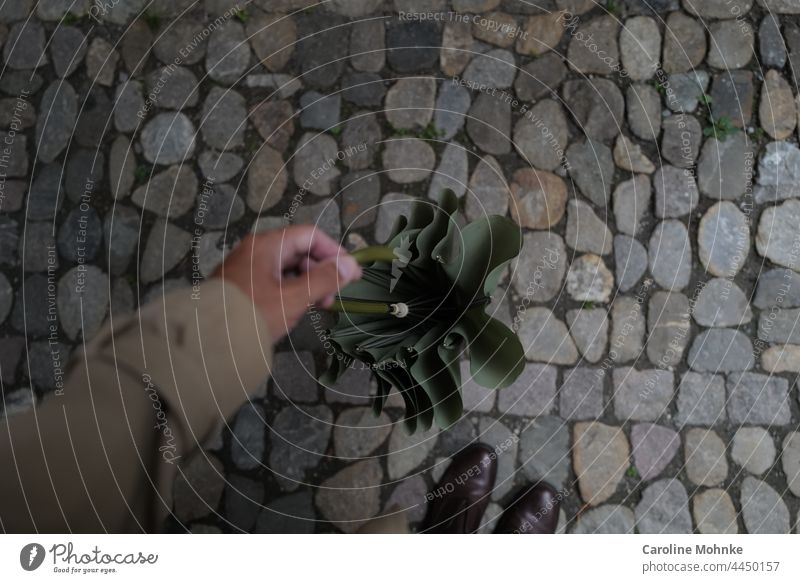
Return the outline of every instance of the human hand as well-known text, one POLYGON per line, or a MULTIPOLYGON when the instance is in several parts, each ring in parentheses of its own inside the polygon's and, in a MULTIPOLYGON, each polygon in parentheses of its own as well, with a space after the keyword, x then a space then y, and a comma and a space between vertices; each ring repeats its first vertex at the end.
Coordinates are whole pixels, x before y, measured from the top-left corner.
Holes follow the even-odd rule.
POLYGON ((344 285, 361 277, 361 268, 355 260, 332 239, 319 229, 311 226, 290 226, 285 229, 247 236, 227 257, 211 277, 220 277, 235 284, 250 297, 263 316, 272 339, 276 341, 290 331, 297 323, 310 304, 318 304, 325 307, 332 303, 334 294, 344 285))

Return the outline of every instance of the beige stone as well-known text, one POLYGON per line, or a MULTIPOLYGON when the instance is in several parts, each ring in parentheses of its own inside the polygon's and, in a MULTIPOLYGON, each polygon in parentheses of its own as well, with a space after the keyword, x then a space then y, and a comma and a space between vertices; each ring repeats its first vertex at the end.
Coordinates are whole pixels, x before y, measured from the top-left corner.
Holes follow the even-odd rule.
POLYGON ((547 229, 558 223, 564 215, 567 191, 564 181, 558 176, 552 173, 531 168, 523 168, 514 173, 510 187, 512 196, 511 214, 514 221, 522 227, 534 229, 547 229))
POLYGON ((630 464, 629 457, 630 452, 628 442, 621 427, 616 427, 597 422, 580 422, 575 425, 573 433, 574 444, 573 455, 573 466, 578 479, 580 495, 588 505, 597 505, 609 499, 615 492, 619 483, 630 464))
POLYGON ((614 160, 617 166, 625 170, 636 173, 652 174, 655 170, 655 166, 642 151, 640 146, 620 133, 616 141, 613 153, 614 160))
POLYGON ((521 54, 538 56, 551 50, 558 44, 562 37, 565 29, 563 20, 565 12, 561 11, 548 14, 538 15, 529 17, 519 38, 516 45, 516 51, 521 54))

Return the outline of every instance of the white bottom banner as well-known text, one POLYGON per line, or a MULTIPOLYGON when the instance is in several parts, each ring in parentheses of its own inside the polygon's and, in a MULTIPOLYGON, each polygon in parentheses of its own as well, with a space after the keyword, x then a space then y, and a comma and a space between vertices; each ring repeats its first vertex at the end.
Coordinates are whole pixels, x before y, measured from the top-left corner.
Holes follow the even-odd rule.
POLYGON ((105 580, 118 582, 150 580, 165 581, 167 577, 196 577, 203 581, 260 575, 266 580, 285 580, 370 583, 447 580, 457 577, 492 581, 513 579, 567 581, 585 580, 644 581, 722 581, 797 582, 800 578, 800 537, 792 535, 701 536, 691 535, 450 536, 442 535, 92 535, 3 535, 0 539, 0 581, 105 580))

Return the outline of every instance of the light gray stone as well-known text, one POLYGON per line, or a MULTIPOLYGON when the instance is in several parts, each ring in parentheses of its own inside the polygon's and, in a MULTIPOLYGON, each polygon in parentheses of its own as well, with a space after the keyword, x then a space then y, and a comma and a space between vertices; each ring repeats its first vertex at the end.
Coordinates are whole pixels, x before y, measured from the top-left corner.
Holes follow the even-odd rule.
POLYGON ((635 81, 643 81, 649 79, 654 75, 659 64, 661 44, 661 34, 655 19, 641 16, 627 19, 620 33, 619 41, 622 64, 631 79, 635 81))
POLYGON ((630 129, 635 136, 645 140, 656 141, 660 133, 661 125, 661 98, 655 89, 647 84, 631 84, 626 91, 627 119, 630 129))
POLYGON ((436 80, 432 77, 411 77, 398 80, 389 90, 386 95, 384 109, 387 120, 395 129, 418 129, 427 127, 433 118, 436 95, 436 80))
POLYGON ((184 113, 174 112, 176 113, 160 113, 147 123, 142 131, 140 141, 145 159, 154 164, 161 164, 165 165, 181 163, 193 156, 195 149, 196 135, 194 125, 184 113))
POLYGON ((768 135, 777 140, 784 140, 791 136, 797 125, 797 108, 790 84, 783 77, 779 71, 773 69, 766 72, 762 87, 759 111, 759 121, 762 128, 768 135))
POLYGON ((544 480, 558 489, 565 484, 569 474, 570 464, 569 448, 571 443, 567 424, 561 418, 549 416, 543 416, 535 418, 521 433, 519 447, 519 462, 524 475, 532 481, 544 480))
POLYGON ((692 314, 696 322, 702 326, 715 327, 735 326, 748 323, 752 318, 752 311, 749 306, 748 299, 742 290, 729 279, 715 278, 710 280, 704 285, 694 301, 692 314))
POLYGON ((644 482, 659 476, 675 457, 680 445, 680 435, 670 428, 655 424, 647 423, 637 423, 631 430, 632 453, 636 471, 644 482))
POLYGON ((260 213, 276 205, 280 200, 287 186, 288 180, 286 168, 281 153, 266 145, 262 145, 260 149, 253 159, 248 170, 246 204, 251 210, 260 213))
POLYGON ((791 308, 800 307, 800 274, 790 269, 776 268, 759 274, 753 305, 758 308, 762 309, 774 307, 791 308))
MULTIPOLYGON (((617 39, 619 32, 619 20, 611 15, 605 15, 586 21, 579 25, 577 29, 571 36, 567 51, 567 59, 571 68, 581 74, 593 74, 608 75, 621 69, 617 39), (592 40, 587 43, 588 38, 592 40)), ((640 67, 629 59, 627 63, 640 67)), ((652 63, 645 63, 645 67, 652 63)), ((637 75, 631 75, 634 79, 637 75)))
POLYGON ((800 149, 795 145, 785 141, 775 141, 766 145, 759 161, 757 177, 757 185, 754 190, 755 198, 757 203, 772 202, 800 196, 800 149))
POLYGON ((613 193, 613 208, 617 230, 625 235, 635 236, 650 213, 651 205, 651 185, 650 178, 645 175, 636 175, 632 178, 619 183, 613 193))
POLYGON ((643 534, 690 534, 692 530, 692 521, 688 506, 688 496, 684 487, 677 479, 663 479, 653 483, 644 490, 640 501, 635 508, 636 524, 639 532, 643 534))
POLYGON ((738 330, 713 328, 700 333, 694 340, 688 356, 688 364, 694 370, 700 372, 730 372, 751 370, 754 363, 753 349, 752 344, 748 337, 738 330))
POLYGON ((793 250, 796 246, 795 242, 797 221, 800 220, 800 201, 790 199, 779 205, 765 209, 761 215, 755 242, 758 253, 779 265, 798 270, 797 260, 793 250))
POLYGON ((390 179, 399 184, 408 184, 422 181, 428 177, 433 169, 435 162, 435 153, 429 144, 420 139, 411 138, 409 139, 394 139, 386 142, 383 154, 383 165, 390 179))
POLYGON ((108 294, 109 284, 107 275, 96 265, 74 267, 63 276, 59 282, 57 299, 59 319, 67 335, 73 340, 83 339, 87 342, 95 335, 102 325, 106 315, 108 306, 108 294))
POLYGON ((456 141, 451 141, 446 146, 441 156, 440 162, 433 174, 428 191, 429 198, 437 200, 445 189, 452 190, 458 197, 462 197, 467 190, 468 168, 467 149, 456 141))
POLYGON ((381 243, 387 242, 397 219, 400 215, 409 216, 415 197, 402 193, 392 192, 384 196, 381 200, 378 209, 378 213, 375 225, 375 240, 381 243))
POLYGON ((753 373, 744 372, 728 374, 726 385, 728 396, 727 410, 731 423, 740 424, 784 425, 790 422, 791 416, 789 404, 789 388, 787 380, 783 378, 753 373))
POLYGON ((692 255, 688 232, 682 222, 675 220, 666 220, 658 223, 651 236, 648 248, 650 272, 657 283, 662 287, 669 290, 680 290, 688 285, 691 272, 692 255))
POLYGON ((707 486, 719 485, 727 478, 728 466, 725 454, 726 449, 725 444, 713 430, 707 429, 692 428, 686 433, 684 446, 685 466, 688 479, 696 485, 707 486))
MULTIPOLYGON (((518 98, 525 101, 534 101, 551 94, 560 86, 567 74, 567 69, 562 57, 553 53, 549 53, 533 60, 521 68, 516 79, 514 89, 518 98)), ((540 39, 532 39, 536 42, 540 39)))
POLYGON ((574 445, 572 450, 573 464, 582 499, 588 504, 593 506, 604 502, 613 496, 629 465, 629 457, 630 451, 627 439, 621 427, 610 426, 596 421, 576 423, 573 430, 574 445))
POLYGON ((231 442, 231 458, 235 466, 242 470, 252 470, 263 466, 263 461, 265 450, 265 440, 268 425, 264 416, 263 406, 254 402, 248 402, 241 407, 233 423, 231 442))
POLYGON ((233 90, 224 90, 218 87, 213 87, 208 93, 204 102, 200 129, 204 140, 210 147, 223 151, 235 149, 244 145, 244 138, 247 127, 247 111, 244 97, 233 90))
POLYGON ((760 61, 763 65, 769 67, 776 67, 781 69, 785 66, 787 57, 786 46, 780 30, 780 20, 773 14, 766 14, 761 21, 758 32, 760 61))
POLYGON ((383 412, 377 417, 369 407, 358 407, 345 410, 337 416, 333 432, 333 438, 334 450, 337 457, 350 460, 355 460, 368 456, 383 444, 392 429, 392 420, 383 412))
POLYGON ((617 286, 621 292, 627 292, 637 285, 646 271, 648 266, 648 259, 647 252, 644 246, 635 239, 624 235, 618 235, 614 237, 614 253, 616 268, 616 272, 617 286))
POLYGON ((584 359, 591 363, 598 363, 605 352, 608 341, 608 314, 604 308, 591 309, 569 310, 566 315, 566 320, 573 338, 577 347, 584 359))
POLYGON ((635 526, 635 520, 633 511, 622 505, 607 504, 588 510, 580 515, 572 532, 574 534, 633 534, 635 526))
POLYGON ((477 146, 486 153, 498 156, 511 152, 511 106, 506 100, 499 99, 488 93, 481 92, 474 101, 467 115, 466 127, 468 135, 477 146))
POLYGON ((708 25, 709 37, 709 50, 707 58, 708 64, 719 69, 741 69, 749 63, 754 54, 754 41, 755 35, 752 27, 747 20, 735 19, 715 22, 708 25))
POLYGON ((611 142, 620 132, 621 127, 624 122, 624 100, 621 92, 615 83, 608 79, 600 78, 568 80, 563 85, 562 92, 567 109, 575 119, 577 125, 586 135, 592 141, 611 142))
POLYGON ((471 105, 471 96, 468 89, 454 81, 441 80, 434 112, 434 125, 439 132, 441 139, 448 140, 454 137, 463 127, 466 120, 466 114, 471 105))
POLYGON ((607 303, 610 299, 614 284, 614 276, 606 266, 601 257, 591 254, 585 254, 574 260, 570 266, 566 278, 566 289, 572 299, 581 302, 592 302, 607 303))
POLYGON ((191 234, 161 218, 158 218, 152 226, 145 245, 140 267, 140 278, 145 283, 151 283, 162 278, 184 258, 191 248, 191 234))
POLYGON ((779 494, 768 484, 755 478, 748 476, 742 481, 740 502, 742 509, 741 513, 748 533, 753 534, 788 534, 791 528, 789 511, 779 494))
MULTIPOLYGON (((555 173, 523 167, 514 172, 510 186, 512 219, 523 228, 536 229, 549 229, 559 223, 564 215, 567 198, 567 187, 565 181, 555 173)), ((579 235, 577 229, 573 229, 575 235, 579 235)))
POLYGON ((618 296, 613 303, 611 310, 612 326, 609 353, 609 359, 614 362, 624 363, 641 357, 643 353, 646 323, 643 311, 643 304, 633 297, 618 296))
POLYGON ((255 533, 283 534, 310 534, 314 531, 315 515, 312 503, 312 496, 309 491, 305 490, 282 497, 269 503, 264 506, 258 516, 255 527, 255 533))
MULTIPOLYGON (((45 90, 42 96, 39 111, 47 113, 39 115, 35 130, 37 150, 37 157, 43 162, 48 163, 53 161, 67 146, 74 132, 78 111, 78 95, 68 81, 58 80, 52 82, 45 90)), ((19 175, 9 171, 7 175, 19 175)), ((24 147, 24 142, 20 142, 19 147, 24 147)), ((29 27, 36 27, 36 24, 30 24, 29 27)))
POLYGON ((704 71, 695 70, 684 73, 677 73, 670 75, 667 80, 665 100, 670 110, 677 113, 690 113, 696 110, 700 99, 706 92, 708 88, 710 80, 709 74, 704 71))
POLYGON ((404 477, 419 467, 433 450, 438 440, 438 431, 434 428, 424 432, 419 431, 409 436, 402 424, 396 423, 389 438, 387 465, 389 479, 396 480, 404 477))
POLYGON ((202 452, 198 452, 181 465, 181 470, 176 477, 173 489, 175 512, 181 521, 190 522, 216 511, 225 488, 225 478, 222 464, 216 456, 202 452))
POLYGON ((373 112, 359 111, 344 123, 344 130, 341 137, 341 148, 344 153, 344 163, 352 170, 361 170, 371 167, 376 153, 381 145, 382 131, 377 119, 377 115, 373 112))
POLYGON ((692 172, 669 165, 662 165, 653 176, 653 181, 655 189, 655 213, 658 218, 677 218, 691 213, 699 201, 699 192, 692 172))
POLYGON ((695 69, 702 61, 705 56, 707 47, 705 28, 699 21, 679 11, 675 11, 669 14, 666 21, 666 28, 664 32, 664 42, 662 50, 662 65, 665 72, 670 73, 686 72, 695 69))
POLYGON ((526 417, 550 414, 555 405, 557 368, 553 366, 535 363, 526 363, 521 374, 513 384, 497 391, 497 406, 501 414, 508 414, 526 417))
POLYGON ((542 307, 527 308, 524 317, 524 321, 518 333, 528 360, 553 364, 574 364, 578 358, 578 352, 565 324, 554 315, 548 308, 542 307))
POLYGON ((63 25, 54 30, 51 40, 50 49, 53 66, 57 75, 62 78, 65 78, 72 74, 82 63, 86 54, 88 44, 85 36, 81 30, 75 26, 63 25))
POLYGON ((152 177, 149 182, 135 189, 131 197, 132 202, 141 208, 154 213, 160 217, 177 218, 183 216, 194 207, 198 191, 198 182, 195 174, 187 164, 173 165, 152 177))
POLYGON ((4 62, 9 68, 19 70, 32 70, 43 66, 49 63, 45 49, 45 31, 41 23, 34 19, 23 22, 17 22, 9 29, 3 53, 4 62))
POLYGON ((722 375, 704 374, 688 371, 683 374, 678 390, 677 411, 675 419, 680 425, 700 425, 711 426, 723 423, 727 420, 726 407, 725 381, 722 375))
POLYGON ((519 256, 512 264, 512 284, 518 294, 523 295, 530 301, 539 302, 549 301, 559 293, 565 276, 567 256, 564 242, 560 235, 549 232, 532 232, 523 234, 523 247, 519 256))
POLYGON ((494 489, 491 495, 492 500, 497 501, 501 499, 513 489, 515 476, 515 463, 519 446, 519 437, 501 422, 484 416, 479 423, 479 440, 493 448, 497 459, 497 475, 494 489))
POLYGON ((692 168, 699 154, 702 137, 702 128, 694 116, 681 114, 668 117, 662 121, 663 134, 660 153, 667 161, 680 168, 692 168))
POLYGON ((614 409, 615 415, 619 420, 654 421, 667 412, 674 393, 674 376, 672 372, 658 369, 637 370, 629 367, 614 368, 613 374, 614 396, 614 409))
POLYGON ((427 511, 427 501, 428 487, 424 478, 420 475, 416 475, 402 481, 392 491, 384 507, 384 512, 389 513, 393 513, 399 510, 405 511, 413 531, 415 525, 424 519, 427 511))
POLYGON ((0 273, 0 325, 4 322, 10 311, 13 304, 13 289, 7 278, 4 274, 0 273))
MULTIPOLYGON (((795 431, 786 435, 783 441, 781 458, 783 470, 786 476, 787 484, 790 491, 796 496, 800 496, 800 432, 795 431)), ((772 444, 771 438, 768 443, 772 444)))
POLYGON ((693 513, 699 534, 738 534, 737 513, 729 494, 723 489, 709 489, 695 495, 693 499, 693 513))
POLYGON ((605 207, 610 199, 612 182, 614 170, 614 164, 610 148, 601 143, 588 140, 570 145, 566 153, 570 174, 581 193, 596 205, 600 207, 605 207))
POLYGON ((602 416, 604 410, 603 395, 603 376, 598 368, 578 367, 563 370, 563 381, 559 390, 559 413, 562 418, 572 420, 596 419, 602 416))
POLYGON ((566 118, 560 105, 552 99, 545 99, 538 102, 520 118, 514 128, 514 146, 522 157, 527 166, 532 166, 538 169, 552 171, 559 167, 564 159, 564 153, 568 140, 568 132, 566 118))
MULTIPOLYGON (((483 387, 473 380, 470 370, 470 364, 468 360, 462 360, 460 363, 461 381, 461 393, 464 410, 468 412, 475 412, 488 413, 493 410, 499 390, 483 387)), ((510 387, 502 389, 505 391, 510 387)))
POLYGON ((750 235, 748 218, 731 202, 724 201, 717 203, 708 210, 700 221, 698 232, 698 255, 702 263, 711 274, 721 277, 733 277, 743 266, 750 251, 750 235))
POLYGON ((115 139, 111 146, 108 163, 109 167, 109 180, 112 194, 115 200, 121 199, 127 196, 130 192, 135 180, 136 161, 134 152, 127 137, 123 135, 119 135, 115 139))
POLYGON ((512 86, 516 75, 516 63, 513 53, 504 49, 494 49, 487 52, 473 57, 463 73, 463 78, 468 84, 476 89, 480 87, 487 88, 506 89, 512 86))
POLYGON ((689 341, 689 335, 691 323, 689 299, 683 294, 676 292, 664 292, 660 291, 654 293, 650 300, 648 312, 648 326, 649 336, 647 346, 647 352, 650 362, 657 366, 670 369, 679 363, 689 341))
POLYGON ((380 19, 363 19, 354 21, 350 25, 350 62, 355 70, 376 73, 383 69, 385 62, 385 25, 380 19))
POLYGON ((293 175, 296 184, 314 194, 321 195, 330 195, 335 187, 336 181, 341 173, 335 165, 331 165, 329 161, 337 159, 338 147, 335 138, 325 134, 314 134, 309 132, 303 135, 298 143, 294 162, 293 175))
POLYGON ((262 507, 264 495, 264 487, 262 483, 239 475, 232 475, 226 478, 226 487, 223 500, 224 518, 231 526, 234 532, 250 532, 254 527, 258 513, 262 507))
MULTIPOLYGON (((731 460, 753 474, 759 475, 769 470, 772 466, 776 457, 776 449, 773 440, 768 431, 761 427, 740 427, 734 435, 731 450, 731 460)), ((783 459, 786 464, 785 453, 783 459)))
POLYGON ((281 410, 276 416, 271 427, 272 431, 270 438, 269 466, 272 470, 274 477, 284 490, 295 491, 304 481, 307 471, 317 466, 326 452, 332 429, 333 415, 327 406, 316 406, 310 407, 291 405, 281 410))
POLYGON ((351 464, 323 482, 315 495, 316 504, 323 516, 338 528, 347 533, 354 532, 380 511, 380 491, 378 487, 383 481, 383 472, 379 462, 373 458, 351 464))
POLYGON ((274 354, 272 367, 270 372, 273 390, 273 394, 279 399, 289 401, 293 403, 300 402, 312 403, 318 401, 318 385, 316 381, 316 374, 313 355, 310 351, 293 350, 291 351, 279 351, 274 354))
POLYGON ((205 66, 210 78, 217 82, 230 85, 238 81, 245 72, 250 63, 250 47, 245 34, 244 28, 238 21, 229 20, 224 22, 213 30, 208 41, 205 66))
POLYGON ((501 166, 493 156, 486 155, 478 161, 470 178, 466 198, 464 211, 468 220, 473 221, 484 216, 494 214, 504 216, 508 213, 510 191, 501 166))
POLYGON ((590 205, 577 199, 573 199, 568 202, 567 209, 566 243, 576 251, 594 253, 600 255, 605 255, 610 253, 612 249, 612 235, 605 222, 598 217, 590 205))

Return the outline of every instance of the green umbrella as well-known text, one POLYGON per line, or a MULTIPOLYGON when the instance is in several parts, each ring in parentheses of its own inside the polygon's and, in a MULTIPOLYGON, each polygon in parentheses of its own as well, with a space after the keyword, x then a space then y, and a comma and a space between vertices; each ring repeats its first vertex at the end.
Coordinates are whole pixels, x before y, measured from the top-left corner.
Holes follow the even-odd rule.
POLYGON ((338 312, 337 323, 326 333, 335 351, 328 369, 319 380, 330 387, 355 360, 366 364, 375 374, 378 388, 372 404, 377 415, 382 411, 392 386, 401 393, 406 409, 404 422, 409 432, 429 429, 434 421, 441 428, 449 427, 462 416, 460 361, 461 354, 469 354, 472 380, 487 388, 502 388, 516 380, 524 365, 524 351, 515 333, 485 312, 504 269, 519 253, 522 241, 519 228, 509 220, 498 215, 486 216, 459 229, 453 216, 459 204, 453 191, 444 191, 438 203, 416 200, 409 217, 399 217, 385 246, 369 247, 353 254, 363 266, 363 278, 346 286, 330 308, 338 312))

